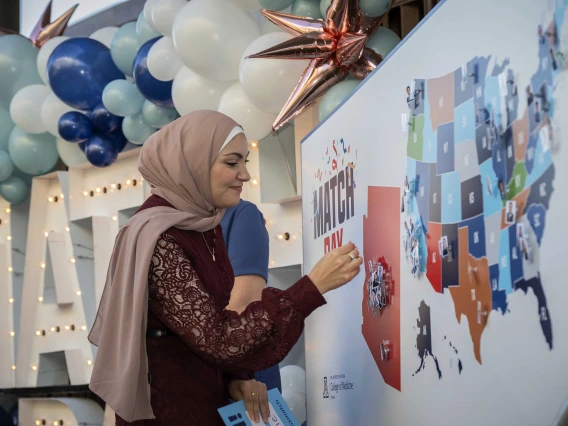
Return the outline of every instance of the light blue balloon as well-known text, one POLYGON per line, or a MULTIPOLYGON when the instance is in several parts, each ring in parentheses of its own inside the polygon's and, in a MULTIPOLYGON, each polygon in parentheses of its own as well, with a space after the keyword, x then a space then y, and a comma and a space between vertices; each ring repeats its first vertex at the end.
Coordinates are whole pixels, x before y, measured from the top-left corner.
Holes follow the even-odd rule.
MULTIPOLYGON (((8 151, 8 145, 9 137, 15 125, 11 118, 10 114, 8 109, 5 109, 0 106, 0 150, 8 151)), ((0 86, 2 85, 0 82, 0 86)))
POLYGON ((366 46, 372 49, 384 58, 400 43, 401 39, 396 33, 389 29, 381 26, 370 39, 367 39, 366 46))
POLYGON ((142 113, 138 113, 133 115, 130 115, 124 118, 122 125, 122 130, 124 135, 128 140, 134 144, 138 145, 142 145, 155 131, 155 129, 149 126, 144 120, 142 113))
POLYGON ((0 182, 4 181, 12 175, 14 170, 14 166, 11 160, 9 155, 7 151, 0 150, 0 182))
POLYGON ((327 10, 331 3, 331 0, 321 0, 320 3, 320 11, 323 17, 324 16, 325 18, 327 10))
POLYGON ((314 19, 319 19, 323 18, 320 9, 320 2, 317 0, 294 0, 292 7, 291 13, 294 15, 313 18, 314 19))
POLYGON ((385 13, 389 8, 392 0, 359 0, 359 5, 361 12, 370 17, 376 17, 381 15, 385 13))
MULTIPOLYGON (((12 177, 16 176, 23 180, 26 184, 27 186, 31 188, 33 181, 33 176, 23 172, 23 171, 19 170, 16 166, 14 166, 14 170, 12 174, 12 177)), ((67 142, 65 142, 69 145, 76 145, 67 142)))
POLYGON ((34 134, 30 134, 25 132, 16 126, 10 135, 9 144, 9 154, 14 165, 24 172, 33 176, 41 175, 51 171, 58 162, 59 156, 57 151, 55 137, 48 133, 34 134))
POLYGON ((322 121, 338 106, 351 94, 352 94, 361 81, 355 80, 345 80, 333 86, 322 98, 319 104, 319 109, 318 114, 320 122, 322 121))
POLYGON ((280 11, 289 7, 293 2, 293 0, 259 0, 259 4, 261 5, 263 9, 266 9, 274 11, 280 11))
POLYGON ((122 117, 135 114, 140 111, 145 100, 144 96, 140 93, 135 84, 129 82, 125 80, 114 80, 107 85, 104 90, 102 96, 103 106, 112 114, 122 117))
POLYGON ((28 197, 30 190, 29 186, 25 182, 24 180, 16 176, 12 176, 4 181, 0 183, 0 195, 7 201, 12 204, 19 204, 26 200, 28 197))
POLYGON ((163 127, 176 119, 180 117, 180 116, 175 108, 165 108, 158 106, 147 100, 143 104, 142 112, 143 118, 146 123, 152 128, 159 129, 163 127))
POLYGON ((144 15, 144 10, 140 14, 136 23, 137 43, 139 49, 143 44, 152 39, 161 36, 161 33, 151 27, 148 23, 144 15))
POLYGON ((114 36, 111 43, 111 55, 114 62, 121 72, 129 76, 133 76, 133 68, 134 60, 139 49, 136 30, 137 22, 130 22, 120 27, 114 36))
POLYGON ((23 87, 33 84, 43 84, 37 70, 37 59, 38 51, 28 39, 18 35, 5 35, 0 37, 0 106, 9 110, 11 100, 16 93, 23 87))

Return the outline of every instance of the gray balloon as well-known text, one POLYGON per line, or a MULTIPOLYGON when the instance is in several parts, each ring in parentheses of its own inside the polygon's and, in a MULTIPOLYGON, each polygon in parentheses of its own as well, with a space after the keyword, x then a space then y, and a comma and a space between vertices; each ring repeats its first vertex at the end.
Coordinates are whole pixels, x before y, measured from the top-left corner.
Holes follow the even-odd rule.
POLYGON ((28 39, 18 35, 5 35, 0 38, 0 106, 9 110, 11 99, 21 88, 33 84, 43 84, 37 70, 37 59, 38 51, 28 39))

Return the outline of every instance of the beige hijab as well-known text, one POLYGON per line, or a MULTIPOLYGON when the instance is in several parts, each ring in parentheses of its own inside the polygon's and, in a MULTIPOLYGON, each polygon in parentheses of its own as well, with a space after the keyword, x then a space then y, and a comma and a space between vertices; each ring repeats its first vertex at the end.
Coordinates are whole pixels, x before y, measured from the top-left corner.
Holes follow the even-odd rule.
POLYGON ((225 210, 216 209, 213 203, 210 184, 210 170, 218 154, 238 124, 227 116, 213 111, 197 111, 184 116, 163 128, 149 138, 141 149, 138 165, 139 171, 151 186, 151 192, 170 202, 176 209, 163 206, 146 209, 134 215, 118 233, 109 266, 105 286, 95 321, 88 338, 98 349, 89 388, 104 400, 126 422, 155 418, 150 403, 150 386, 148 382, 148 363, 146 351, 146 337, 148 298, 148 270, 156 243, 161 234, 171 227, 202 232, 212 229, 220 223, 225 210))

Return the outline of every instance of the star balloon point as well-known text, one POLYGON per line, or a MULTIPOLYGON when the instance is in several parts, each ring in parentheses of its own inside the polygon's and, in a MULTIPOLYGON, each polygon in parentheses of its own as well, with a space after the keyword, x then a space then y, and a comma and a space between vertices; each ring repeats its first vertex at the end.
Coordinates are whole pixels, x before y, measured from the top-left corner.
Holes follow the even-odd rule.
POLYGON ((333 86, 350 75, 361 80, 370 74, 383 59, 380 55, 370 48, 365 47, 366 42, 377 30, 390 10, 378 17, 369 17, 362 14, 359 7, 359 0, 332 0, 323 19, 315 19, 262 9, 262 14, 270 21, 296 37, 246 58, 277 59, 311 59, 310 63, 273 124, 273 129, 276 130, 300 113, 333 86))
POLYGON ((51 23, 51 12, 52 0, 50 0, 47 5, 33 30, 29 38, 35 46, 39 48, 45 44, 49 40, 55 37, 62 36, 71 18, 79 4, 76 4, 70 8, 58 18, 51 23))

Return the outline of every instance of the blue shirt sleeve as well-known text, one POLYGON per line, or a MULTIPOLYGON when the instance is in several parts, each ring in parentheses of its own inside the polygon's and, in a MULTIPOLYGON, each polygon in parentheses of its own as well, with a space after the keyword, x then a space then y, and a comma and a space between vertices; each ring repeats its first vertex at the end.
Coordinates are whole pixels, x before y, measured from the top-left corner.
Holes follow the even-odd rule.
POLYGON ((235 277, 246 275, 261 275, 267 282, 268 274, 269 248, 269 237, 264 222, 264 218, 262 214, 254 204, 249 204, 238 211, 232 221, 227 238, 227 249, 232 266, 234 271, 235 277))

